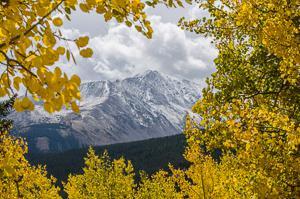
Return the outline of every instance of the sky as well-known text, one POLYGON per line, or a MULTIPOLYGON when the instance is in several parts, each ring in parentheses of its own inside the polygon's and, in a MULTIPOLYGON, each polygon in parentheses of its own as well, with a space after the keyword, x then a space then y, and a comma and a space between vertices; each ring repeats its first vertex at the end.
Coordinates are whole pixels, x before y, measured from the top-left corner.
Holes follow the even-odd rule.
POLYGON ((119 24, 114 21, 107 23, 103 20, 103 16, 93 13, 85 13, 77 11, 73 14, 71 22, 65 22, 63 29, 63 34, 70 38, 75 38, 81 35, 86 35, 90 36, 90 42, 89 46, 93 49, 94 53, 93 57, 89 59, 84 59, 79 56, 75 46, 70 46, 76 58, 77 66, 72 63, 62 62, 62 66, 68 74, 78 74, 83 81, 98 80, 111 80, 122 79, 149 70, 156 70, 167 75, 195 81, 200 81, 209 76, 214 70, 213 60, 218 53, 211 43, 209 38, 205 38, 180 29, 177 24, 180 17, 184 16, 190 19, 207 15, 206 13, 195 6, 189 6, 185 8, 170 9, 160 6, 154 9, 147 8, 147 13, 154 29, 154 34, 152 39, 148 39, 133 28, 129 28, 123 24, 119 24))

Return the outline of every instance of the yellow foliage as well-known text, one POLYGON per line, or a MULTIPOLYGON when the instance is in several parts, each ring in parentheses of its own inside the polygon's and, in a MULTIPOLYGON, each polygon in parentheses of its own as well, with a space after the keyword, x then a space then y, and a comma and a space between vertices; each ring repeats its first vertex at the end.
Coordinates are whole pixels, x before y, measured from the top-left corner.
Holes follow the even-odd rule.
POLYGON ((119 158, 121 159, 111 161, 108 156, 107 151, 100 157, 96 156, 94 151, 90 147, 87 158, 85 160, 85 166, 83 169, 83 174, 81 175, 69 176, 68 182, 65 186, 65 190, 68 195, 68 198, 73 199, 84 198, 88 199, 109 198, 133 198, 135 191, 134 176, 133 167, 130 162, 125 162, 124 158, 119 158))
POLYGON ((159 171, 151 176, 149 179, 146 174, 142 173, 141 174, 141 182, 139 186, 138 190, 134 198, 141 199, 147 198, 148 199, 171 199, 175 198, 177 199, 184 198, 182 193, 178 192, 176 189, 176 184, 174 178, 174 177, 169 175, 168 172, 163 171, 159 171))
POLYGON ((192 118, 187 117, 186 132, 189 147, 186 152, 186 158, 193 163, 187 174, 188 178, 192 179, 192 185, 201 187, 202 180, 197 175, 203 171, 213 178, 213 185, 207 189, 210 197, 215 198, 297 198, 300 194, 300 159, 299 155, 300 137, 300 77, 299 54, 300 50, 299 39, 299 1, 295 0, 289 1, 266 0, 248 1, 201 1, 199 7, 209 10, 210 18, 190 21, 180 20, 182 27, 194 32, 212 37, 219 51, 219 56, 214 60, 217 70, 207 82, 208 86, 203 91, 203 97, 193 106, 193 111, 202 118, 201 122, 194 122, 192 118), (217 149, 223 154, 219 164, 212 164, 200 154, 213 154, 217 149), (206 146, 202 151, 199 146, 206 146), (212 169, 204 169, 207 165, 212 169))
POLYGON ((61 18, 58 17, 53 19, 53 24, 56 26, 62 26, 63 24, 63 22, 61 18))
POLYGON ((33 110, 34 108, 34 104, 30 101, 28 97, 24 97, 23 99, 16 99, 15 104, 14 102, 14 107, 16 111, 29 110, 33 110))
POLYGON ((44 167, 38 166, 39 167, 30 166, 30 165, 25 158, 24 155, 27 151, 27 146, 24 141, 24 140, 10 136, 6 132, 1 132, 0 137, 0 194, 0 199, 12 199, 27 198, 31 199, 36 198, 47 198, 51 199, 56 198, 60 198, 59 193, 59 188, 54 185, 55 181, 53 177, 47 179, 47 173, 44 167))
POLYGON ((225 0, 221 0, 218 4, 216 0, 204 1, 199 3, 199 7, 208 10, 213 18, 198 19, 191 21, 180 20, 180 24, 187 29, 194 32, 212 36, 216 38, 218 34, 221 38, 217 39, 217 43, 221 45, 227 44, 228 48, 231 41, 236 45, 243 43, 246 43, 255 48, 264 46, 270 54, 272 54, 281 59, 278 64, 280 72, 281 78, 286 79, 292 85, 299 85, 300 77, 300 72, 299 67, 300 63, 299 44, 300 40, 299 39, 299 0, 249 0, 243 1, 235 0, 231 1, 225 0))
MULTIPOLYGON (((34 0, 22 1, 8 0, 10 1, 1 1, 0 6, 0 65, 2 73, 0 80, 0 97, 11 96, 19 91, 20 87, 25 87, 28 95, 35 96, 32 98, 25 98, 16 102, 15 106, 17 111, 30 110, 34 108, 28 101, 38 100, 45 104, 44 106, 46 111, 51 112, 58 111, 62 108, 72 106, 74 111, 79 109, 73 105, 80 100, 79 89, 79 85, 75 85, 64 72, 56 73, 52 69, 61 58, 66 57, 69 62, 71 55, 74 61, 75 61, 70 49, 64 49, 70 45, 62 46, 58 46, 60 39, 66 42, 75 42, 79 49, 80 55, 85 58, 90 58, 93 54, 93 50, 89 48, 81 49, 88 45, 89 39, 87 36, 72 40, 64 37, 60 30, 65 18, 71 20, 72 12, 79 8, 82 11, 88 13, 94 11, 103 16, 106 21, 114 19, 120 23, 126 23, 129 27, 133 24, 137 26, 138 31, 147 37, 151 39, 153 31, 147 18, 145 11, 145 2, 138 0, 66 0, 38 1, 34 0), (59 12, 62 17, 55 17, 59 12), (57 104, 52 102, 60 102, 57 104), (14 77, 18 74, 17 78, 14 77)), ((175 7, 180 1, 174 2, 170 0, 166 0, 160 1, 155 0, 147 3, 153 6, 162 3, 170 7, 175 7)))
POLYGON ((79 47, 86 47, 84 46, 88 45, 89 39, 89 37, 85 36, 86 37, 81 37, 76 40, 76 45, 79 47))
POLYGON ((80 51, 80 55, 83 57, 87 58, 92 56, 93 54, 93 52, 91 48, 85 48, 87 49, 83 49, 80 51))

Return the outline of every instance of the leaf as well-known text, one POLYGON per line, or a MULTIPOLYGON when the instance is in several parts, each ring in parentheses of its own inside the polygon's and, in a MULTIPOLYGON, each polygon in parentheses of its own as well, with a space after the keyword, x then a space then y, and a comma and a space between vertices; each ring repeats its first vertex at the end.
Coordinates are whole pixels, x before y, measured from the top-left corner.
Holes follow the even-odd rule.
POLYGON ((51 104, 50 102, 45 102, 44 105, 44 109, 49 113, 53 113, 54 112, 54 108, 51 104))
POLYGON ((68 49, 66 55, 68 61, 70 61, 70 51, 68 49))
POLYGON ((125 22, 128 27, 131 27, 132 25, 133 24, 129 21, 127 21, 125 22))
POLYGON ((79 37, 75 42, 76 44, 79 48, 87 46, 87 45, 89 42, 89 37, 87 36, 83 36, 85 37, 79 37))
POLYGON ((19 77, 15 77, 13 83, 15 89, 18 90, 20 89, 20 86, 19 86, 22 81, 23 80, 19 77))
POLYGON ((61 18, 57 17, 52 20, 52 21, 54 25, 59 27, 63 25, 63 22, 61 18))
POLYGON ((73 82, 78 86, 80 86, 81 82, 81 80, 79 76, 77 75, 72 75, 71 80, 70 78, 71 82, 73 82))
POLYGON ((135 27, 138 32, 142 32, 142 27, 137 25, 135 27))
POLYGON ((80 111, 78 105, 74 102, 72 102, 71 105, 72 110, 76 113, 79 113, 80 111))
POLYGON ((112 19, 112 13, 110 12, 106 12, 104 15, 105 21, 110 21, 108 20, 112 19))
POLYGON ((60 47, 57 48, 57 52, 61 55, 64 55, 65 53, 65 48, 60 46, 60 47))
POLYGON ((81 3, 80 2, 79 6, 82 11, 87 13, 88 11, 89 13, 89 8, 87 4, 81 3))
POLYGON ((80 51, 80 55, 85 58, 88 58, 92 56, 93 54, 93 50, 91 48, 88 48, 84 49, 80 51))

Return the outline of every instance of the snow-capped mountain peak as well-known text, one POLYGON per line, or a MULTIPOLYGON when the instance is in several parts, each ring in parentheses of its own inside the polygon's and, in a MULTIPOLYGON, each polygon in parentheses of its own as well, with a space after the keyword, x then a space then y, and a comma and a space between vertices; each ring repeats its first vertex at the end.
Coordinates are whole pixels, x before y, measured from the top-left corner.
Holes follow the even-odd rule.
POLYGON ((37 106, 35 111, 23 113, 13 113, 10 117, 14 119, 17 132, 27 138, 30 144, 35 146, 36 150, 48 151, 63 150, 76 147, 80 147, 84 145, 100 145, 133 141, 176 134, 181 133, 183 126, 186 113, 200 96, 200 86, 192 82, 186 80, 182 80, 164 75, 156 71, 148 71, 122 80, 112 81, 94 81, 83 83, 80 88, 82 99, 80 103, 80 114, 75 114, 70 111, 64 111, 52 115, 45 113, 41 107, 37 106))

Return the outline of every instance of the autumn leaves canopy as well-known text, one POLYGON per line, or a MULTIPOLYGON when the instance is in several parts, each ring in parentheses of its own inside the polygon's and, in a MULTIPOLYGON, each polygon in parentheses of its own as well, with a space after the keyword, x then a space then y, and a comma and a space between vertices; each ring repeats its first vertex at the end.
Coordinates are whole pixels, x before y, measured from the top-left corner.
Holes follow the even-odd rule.
MULTIPOLYGON (((89 38, 86 36, 82 36, 76 39, 65 38, 61 31, 64 20, 71 20, 71 13, 78 9, 84 12, 95 12, 104 17, 105 21, 114 19, 120 23, 124 23, 129 27, 134 26, 136 30, 140 32, 151 39, 153 31, 147 18, 145 11, 145 3, 139 0, 86 0, 82 1, 72 0, 45 0, 37 1, 33 0, 25 1, 7 0, 9 1, 1 1, 0 8, 0 62, 2 74, 0 80, 0 97, 11 96, 16 93, 21 89, 25 90, 25 96, 16 100, 15 107, 17 111, 30 110, 34 110, 34 105, 33 101, 41 101, 44 105, 44 109, 50 113, 61 110, 64 106, 78 113, 79 109, 77 103, 80 98, 79 88, 80 82, 80 78, 76 75, 69 77, 61 70, 58 61, 64 58, 69 61, 73 60, 68 64, 73 65, 75 61, 75 57, 69 47, 69 42, 75 42, 82 57, 87 58, 91 57, 93 53, 92 49, 88 47, 89 38)), ((159 2, 172 7, 177 5, 181 5, 179 1, 159 1, 155 0, 145 2, 151 6, 156 6, 159 2)))

